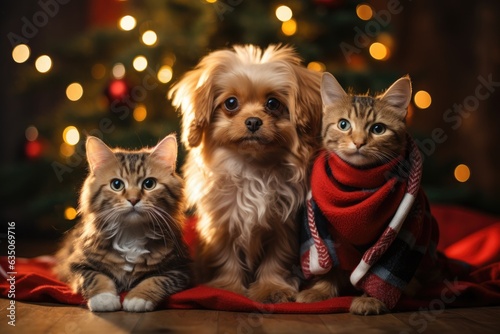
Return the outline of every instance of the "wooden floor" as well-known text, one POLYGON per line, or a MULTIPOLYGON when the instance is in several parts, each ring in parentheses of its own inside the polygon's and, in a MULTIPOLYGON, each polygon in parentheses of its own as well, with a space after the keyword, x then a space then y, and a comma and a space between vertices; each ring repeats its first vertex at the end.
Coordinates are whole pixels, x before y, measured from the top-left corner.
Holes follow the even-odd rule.
POLYGON ((392 333, 500 333, 500 307, 457 309, 451 309, 436 313, 420 312, 397 313, 378 316, 363 317, 346 314, 296 315, 227 312, 202 310, 164 310, 146 313, 129 313, 123 312, 93 313, 82 307, 68 306, 56 304, 40 304, 15 302, 15 327, 8 324, 9 300, 0 298, 0 333, 66 333, 70 334, 101 333, 109 334, 120 333, 193 333, 197 334, 212 333, 235 333, 239 334, 274 333, 392 333))

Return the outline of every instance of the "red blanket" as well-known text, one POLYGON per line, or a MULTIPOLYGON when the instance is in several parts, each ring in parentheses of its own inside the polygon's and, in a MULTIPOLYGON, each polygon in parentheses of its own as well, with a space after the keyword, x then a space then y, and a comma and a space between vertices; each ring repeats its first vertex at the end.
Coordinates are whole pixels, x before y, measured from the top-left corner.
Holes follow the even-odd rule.
MULTIPOLYGON (((439 247, 447 256, 467 261, 479 268, 465 279, 444 281, 437 285, 427 289, 413 299, 403 296, 394 309, 398 311, 425 310, 439 310, 445 307, 467 307, 500 305, 500 219, 455 207, 433 206, 432 211, 440 226, 440 242, 439 247)), ((325 313, 348 312, 352 297, 336 297, 325 301, 308 304, 293 303, 273 304, 263 304, 254 302, 243 296, 222 290, 202 286, 198 286, 171 296, 161 304, 159 308, 204 309, 265 313, 325 313)), ((15 285, 11 286, 4 278, 0 278, 0 297, 7 298, 14 292, 17 301, 44 302, 51 302, 78 305, 85 305, 83 298, 71 292, 69 287, 55 278, 51 271, 52 264, 49 257, 29 259, 16 259, 15 285)), ((194 219, 188 226, 186 238, 191 244, 194 239, 193 232, 194 219)), ((7 269, 7 258, 0 258, 0 264, 7 269)))

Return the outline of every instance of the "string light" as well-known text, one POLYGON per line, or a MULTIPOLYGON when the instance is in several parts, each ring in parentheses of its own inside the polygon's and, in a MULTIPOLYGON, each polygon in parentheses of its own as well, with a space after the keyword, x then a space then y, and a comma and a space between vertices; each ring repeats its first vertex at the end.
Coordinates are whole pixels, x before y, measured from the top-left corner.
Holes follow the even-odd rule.
POLYGON ((454 171, 454 175, 457 181, 462 182, 462 183, 468 181, 468 178, 469 180, 471 174, 468 166, 464 164, 461 164, 457 166, 454 171))
POLYGON ((427 91, 421 90, 417 92, 416 92, 414 96, 414 102, 417 107, 421 109, 426 109, 431 105, 432 101, 432 99, 430 95, 427 91))
POLYGON ((75 208, 71 207, 66 207, 65 212, 64 210, 64 215, 65 219, 70 220, 74 220, 76 218, 77 214, 77 212, 75 208))
POLYGON ((157 76, 158 80, 162 83, 166 83, 170 82, 173 76, 173 72, 171 67, 167 65, 163 65, 159 70, 157 76))
POLYGON ((37 71, 41 73, 45 73, 49 71, 50 70, 52 66, 52 62, 51 58, 47 55, 43 55, 39 57, 38 57, 35 62, 35 67, 37 71))
POLYGON ((137 122, 141 122, 145 120, 147 116, 147 112, 146 107, 142 104, 138 104, 134 109, 133 113, 133 117, 137 122))
POLYGON ((69 84, 66 90, 66 94, 67 98, 71 101, 77 101, 82 97, 83 93, 83 87, 78 83, 76 82, 69 84))
POLYGON ((69 126, 65 128, 63 132, 63 141, 70 145, 75 145, 79 142, 80 138, 80 135, 78 129, 74 126, 69 126))
POLYGON ((379 42, 376 42, 371 44, 369 48, 369 52, 372 57, 377 60, 386 60, 388 57, 388 51, 387 47, 383 44, 379 42))
POLYGON ((34 126, 29 126, 25 131, 25 136, 28 141, 35 141, 38 137, 39 133, 36 127, 34 126))
POLYGON ((145 31, 142 36, 142 41, 145 45, 150 46, 154 45, 157 41, 157 35, 154 31, 150 30, 146 31, 145 31))
POLYGON ((293 14, 292 10, 287 6, 283 5, 277 8, 275 13, 277 18, 281 21, 284 22, 288 21, 292 18, 293 14))
POLYGON ((373 16, 373 11, 371 7, 367 4, 359 4, 356 8, 356 13, 359 18, 366 21, 371 19, 373 16))
POLYGON ((287 36, 291 36, 295 34, 297 30, 297 24, 295 20, 293 19, 291 19, 287 21, 282 23, 282 32, 287 36))
POLYGON ((125 67, 122 63, 117 63, 113 66, 112 70, 112 74, 114 78, 118 79, 122 79, 125 75, 126 72, 125 67))
POLYGON ((314 62, 310 62, 307 66, 308 69, 313 71, 320 72, 324 72, 326 68, 325 64, 321 63, 323 62, 312 61, 314 62))
POLYGON ((148 64, 147 59, 143 56, 137 56, 133 61, 133 66, 136 71, 140 72, 145 70, 148 64))
POLYGON ((129 31, 135 28, 136 24, 137 23, 135 18, 134 17, 130 15, 125 15, 127 16, 123 16, 119 21, 119 28, 125 31, 129 31))
POLYGON ((13 60, 17 63, 23 63, 28 60, 28 59, 30 55, 30 48, 25 44, 18 44, 12 51, 12 56, 13 60))

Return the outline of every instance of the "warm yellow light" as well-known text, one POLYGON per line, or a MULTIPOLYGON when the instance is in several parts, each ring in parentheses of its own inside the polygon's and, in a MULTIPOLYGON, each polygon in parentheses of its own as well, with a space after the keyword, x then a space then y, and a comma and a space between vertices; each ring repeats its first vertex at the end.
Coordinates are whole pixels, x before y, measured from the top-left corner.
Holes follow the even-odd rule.
POLYGON ((25 136, 28 141, 35 141, 38 137, 39 133, 36 127, 34 126, 29 126, 25 131, 25 136))
POLYGON ((20 44, 13 48, 12 55, 13 60, 17 63, 23 63, 28 59, 30 55, 30 51, 29 47, 25 44, 20 44))
POLYGON ((137 56, 133 61, 133 65, 134 69, 140 72, 145 70, 147 66, 148 63, 146 58, 143 56, 137 56))
POLYGON ((147 31, 142 34, 142 42, 146 45, 151 46, 155 44, 157 40, 157 35, 154 31, 150 30, 147 31))
POLYGON ((307 68, 313 71, 320 72, 324 72, 326 68, 325 64, 324 64, 320 62, 312 61, 314 62, 310 62, 307 66, 307 68))
POLYGON ((207 3, 213 3, 217 2, 217 0, 206 0, 207 3))
POLYGON ((417 107, 421 109, 425 109, 429 107, 431 105, 432 101, 431 97, 429 93, 423 90, 416 92, 414 96, 414 102, 417 107))
POLYGON ((106 72, 106 67, 102 64, 98 63, 94 65, 93 65, 91 70, 91 74, 94 79, 101 79, 105 76, 106 72))
POLYGON ((462 183, 467 181, 470 177, 471 174, 468 166, 464 164, 461 164, 457 166, 454 171, 454 175, 457 181, 462 182, 462 183))
POLYGON ((113 66, 112 70, 112 74, 115 79, 122 79, 125 75, 126 72, 125 67, 122 63, 117 63, 113 66))
POLYGON ((74 154, 75 150, 75 147, 64 142, 60 145, 60 152, 62 156, 66 157, 70 157, 74 154))
POLYGON ((80 138, 80 135, 78 129, 74 126, 69 126, 65 128, 63 132, 63 141, 70 145, 75 145, 79 142, 80 138))
POLYGON ((287 36, 291 36, 295 34, 297 30, 297 24, 295 20, 293 19, 291 19, 287 21, 282 23, 282 32, 287 36))
POLYGON ((127 31, 129 31, 135 28, 136 24, 136 20, 133 16, 129 15, 125 15, 127 16, 123 16, 119 21, 119 26, 122 30, 127 31))
POLYGON ((75 208, 71 207, 67 207, 64 212, 64 215, 65 219, 70 220, 74 220, 76 218, 77 214, 77 212, 75 208))
POLYGON ((43 56, 38 57, 35 62, 35 68, 41 73, 45 73, 49 71, 51 69, 52 65, 52 61, 50 57, 46 55, 41 55, 43 56))
POLYGON ((366 21, 371 19, 373 15, 373 11, 371 7, 367 4, 359 4, 356 9, 356 13, 359 18, 366 21))
POLYGON ((77 82, 69 84, 66 90, 66 95, 69 100, 73 101, 77 101, 82 97, 83 93, 83 87, 78 83, 77 82))
POLYGON ((291 9, 287 6, 283 5, 277 8, 275 13, 277 18, 281 21, 283 22, 288 21, 292 18, 293 14, 291 9))
POLYGON ((166 64, 159 69, 157 76, 158 80, 162 83, 167 83, 170 81, 171 81, 173 74, 172 68, 166 64))
POLYGON ((377 42, 374 43, 369 46, 369 52, 372 57, 377 60, 383 60, 387 59, 388 54, 388 50, 386 46, 384 44, 377 42))
POLYGON ((134 108, 133 115, 134 119, 138 122, 141 122, 145 120, 147 116, 147 111, 145 106, 141 104, 139 104, 134 108))

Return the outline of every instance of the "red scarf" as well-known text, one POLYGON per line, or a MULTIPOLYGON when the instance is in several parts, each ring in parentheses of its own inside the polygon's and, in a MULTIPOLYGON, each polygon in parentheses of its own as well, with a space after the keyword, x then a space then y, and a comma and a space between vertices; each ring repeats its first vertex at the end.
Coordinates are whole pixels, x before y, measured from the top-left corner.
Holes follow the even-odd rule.
POLYGON ((367 169, 360 169, 349 164, 336 155, 324 151, 316 161, 313 167, 311 184, 312 196, 324 215, 331 224, 331 232, 335 239, 347 240, 352 245, 363 248, 372 245, 385 229, 389 220, 393 216, 401 201, 406 191, 406 182, 401 182, 395 170, 399 164, 403 162, 403 157, 397 158, 383 165, 367 169))

